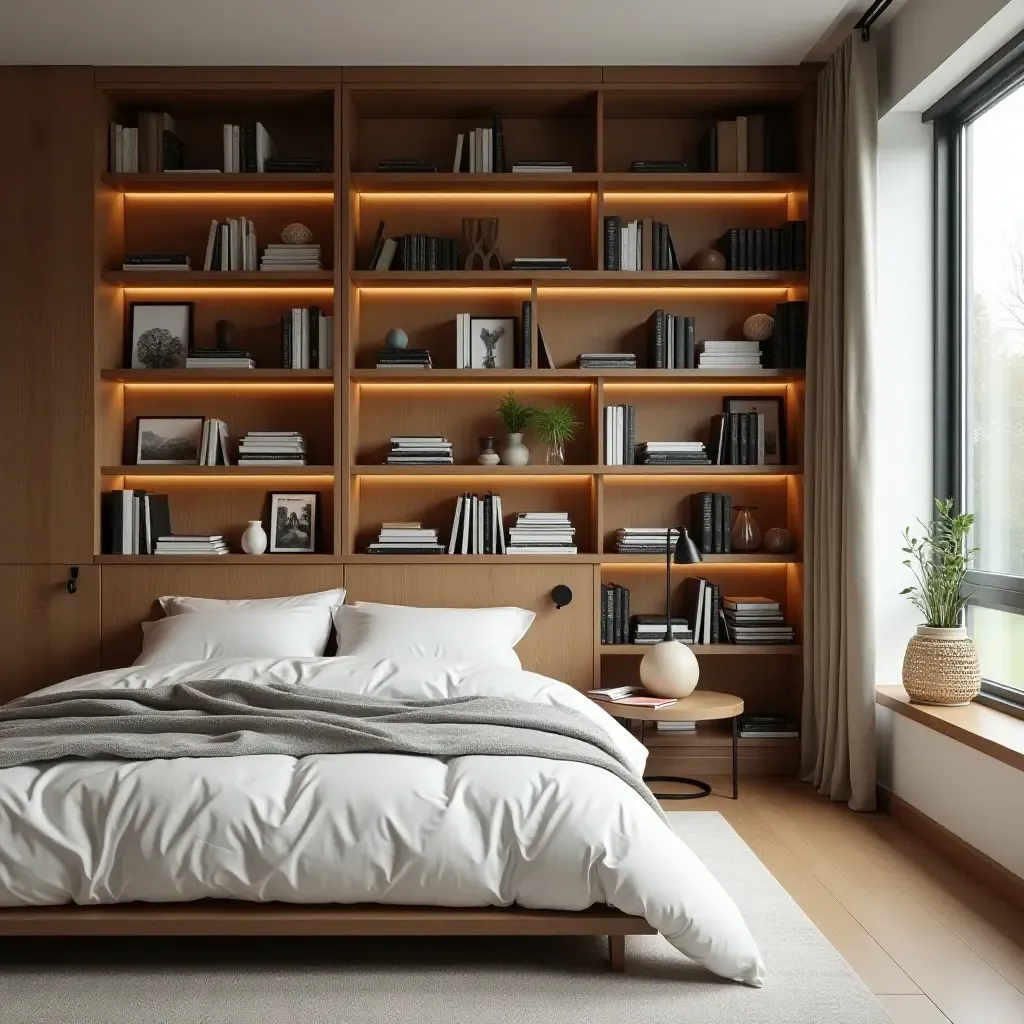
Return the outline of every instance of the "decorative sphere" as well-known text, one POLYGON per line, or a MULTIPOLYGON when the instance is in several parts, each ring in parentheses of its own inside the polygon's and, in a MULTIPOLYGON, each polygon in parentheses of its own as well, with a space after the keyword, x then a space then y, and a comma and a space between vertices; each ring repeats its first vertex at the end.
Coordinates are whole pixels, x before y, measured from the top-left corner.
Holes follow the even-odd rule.
POLYGON ((775 322, 772 316, 762 313, 757 313, 747 318, 743 325, 743 334, 748 341, 762 342, 770 338, 774 334, 775 322))
POLYGON ((721 271, 726 269, 727 263, 725 256, 718 251, 710 248, 706 248, 698 251, 693 258, 692 263, 693 269, 704 271, 721 271))
POLYGON ((699 681, 699 663, 689 646, 677 641, 666 641, 654 645, 642 659, 639 672, 645 690, 653 696, 667 698, 685 698, 693 692, 699 681))
POLYGON ((786 528, 775 527, 766 531, 763 540, 765 550, 772 554, 784 554, 793 550, 794 544, 792 535, 786 528))
POLYGON ((408 345, 408 337, 405 331, 399 328, 392 328, 387 331, 385 338, 385 344, 388 349, 405 349, 408 345))
POLYGON ((293 245, 307 245, 311 243, 313 239, 313 232, 306 225, 296 222, 287 225, 282 229, 281 238, 283 243, 293 245))

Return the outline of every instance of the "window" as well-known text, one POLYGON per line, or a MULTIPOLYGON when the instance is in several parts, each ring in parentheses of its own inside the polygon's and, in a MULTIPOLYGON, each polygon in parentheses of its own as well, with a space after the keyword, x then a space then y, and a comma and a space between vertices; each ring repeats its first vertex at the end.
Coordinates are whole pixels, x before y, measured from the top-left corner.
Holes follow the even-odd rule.
POLYGON ((936 157, 936 496, 954 496, 960 508, 975 514, 973 543, 980 548, 968 578, 972 594, 966 621, 978 647, 986 695, 1024 705, 1024 189, 1021 185, 1024 149, 1024 36, 1015 40, 925 116, 935 121, 936 157))

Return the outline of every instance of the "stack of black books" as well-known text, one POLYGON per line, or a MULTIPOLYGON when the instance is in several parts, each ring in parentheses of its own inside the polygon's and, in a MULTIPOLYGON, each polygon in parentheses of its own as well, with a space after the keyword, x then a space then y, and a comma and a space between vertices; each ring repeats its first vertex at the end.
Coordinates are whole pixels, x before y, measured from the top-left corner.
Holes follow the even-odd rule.
POLYGON ((614 583, 602 584, 601 603, 601 643, 608 645, 620 645, 629 643, 630 602, 631 598, 630 591, 626 588, 614 583))
POLYGON ((657 554, 664 555, 668 546, 674 547, 679 538, 679 531, 674 528, 670 530, 664 527, 631 527, 617 529, 615 537, 615 552, 621 554, 657 554))
POLYGON ((318 158, 306 157, 276 157, 267 157, 264 161, 264 171, 270 173, 322 173, 327 171, 326 162, 318 158))
POLYGON ((573 169, 572 164, 566 161, 526 160, 517 160, 512 167, 512 173, 571 173, 573 169))
POLYGON ((763 596, 724 597, 723 602, 724 617, 729 641, 735 644, 759 645, 764 644, 793 644, 795 635, 793 627, 785 622, 779 602, 763 596))
POLYGON ((399 349, 386 348, 379 350, 376 369, 432 369, 431 355, 428 349, 414 348, 399 349))
POLYGON ((190 257, 186 254, 142 253, 125 255, 122 269, 128 271, 148 271, 155 270, 164 271, 168 270, 181 271, 191 271, 190 257))
POLYGON ((775 308, 775 325, 772 340, 765 346, 764 365, 776 369, 804 369, 806 365, 806 349, 808 305, 806 301, 800 300, 780 303, 775 308))
POLYGON ((766 435, 765 414, 750 412, 731 412, 712 416, 710 425, 708 450, 713 465, 765 465, 770 452, 774 464, 780 464, 785 458, 782 441, 781 437, 769 439, 766 435))
POLYGON ((517 257, 509 262, 504 269, 512 271, 534 270, 539 271, 551 271, 572 270, 570 262, 567 258, 557 257, 517 257))
POLYGON ((442 436, 395 436, 390 439, 391 448, 386 461, 387 465, 453 465, 453 443, 442 436))
POLYGON ((760 271, 779 271, 784 270, 803 271, 807 269, 807 221, 788 221, 779 228, 732 228, 724 234, 716 246, 727 259, 727 270, 760 271))
POLYGON ((744 714, 739 717, 739 737, 746 739, 784 738, 797 738, 799 734, 799 728, 795 719, 788 715, 776 714, 744 714))
POLYGON ((636 446, 636 463, 643 465, 693 465, 702 466, 711 464, 703 441, 645 441, 636 446))
POLYGON ((648 367, 654 369, 696 369, 695 317, 672 314, 658 308, 649 317, 647 323, 647 357, 648 367))
POLYGON ((444 554, 444 548, 439 542, 436 528, 426 528, 419 522, 385 522, 381 527, 377 541, 370 544, 367 548, 367 554, 444 554))
POLYGON ((378 161, 377 170, 381 172, 404 172, 408 173, 437 172, 437 165, 415 158, 385 158, 378 161))
MULTIPOLYGON (((631 620, 631 630, 630 643, 652 645, 662 642, 666 636, 666 621, 664 615, 634 615, 631 620)), ((686 620, 682 618, 671 618, 671 625, 672 639, 690 645, 693 641, 693 634, 686 620)))
POLYGON ((581 353, 577 358, 577 368, 582 369, 596 369, 600 370, 615 369, 636 369, 637 363, 636 354, 624 352, 613 353, 581 353))
POLYGON ((189 351, 186 360, 186 369, 255 369, 255 362, 251 354, 247 351, 232 349, 194 349, 189 351))
POLYGON ((680 160, 636 160, 631 163, 629 170, 635 173, 688 173, 693 169, 688 162, 680 160))
POLYGON ((692 540, 703 554, 731 553, 730 535, 732 506, 730 494, 717 492, 698 492, 690 494, 690 532, 692 540))

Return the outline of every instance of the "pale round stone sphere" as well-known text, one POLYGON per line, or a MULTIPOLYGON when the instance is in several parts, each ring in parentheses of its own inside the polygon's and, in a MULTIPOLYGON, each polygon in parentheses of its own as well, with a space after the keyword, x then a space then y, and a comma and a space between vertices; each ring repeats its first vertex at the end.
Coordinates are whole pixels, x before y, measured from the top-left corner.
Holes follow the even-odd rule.
POLYGON ((282 230, 281 237, 283 243, 293 245, 307 245, 311 243, 313 239, 313 234, 310 228, 303 224, 298 222, 287 224, 282 230))
POLYGON ((746 339, 750 341, 762 342, 771 337, 774 332, 775 322, 772 316, 762 313, 756 313, 747 318, 743 325, 743 332, 746 339))
POLYGON ((696 657, 687 645, 677 641, 665 641, 655 645, 646 653, 641 662, 639 673, 646 692, 658 697, 682 699, 690 695, 697 686, 699 679, 699 664, 696 657))
POLYGON ((385 344, 388 349, 405 349, 408 345, 408 337, 405 331, 399 328, 392 328, 387 331, 385 338, 385 344))

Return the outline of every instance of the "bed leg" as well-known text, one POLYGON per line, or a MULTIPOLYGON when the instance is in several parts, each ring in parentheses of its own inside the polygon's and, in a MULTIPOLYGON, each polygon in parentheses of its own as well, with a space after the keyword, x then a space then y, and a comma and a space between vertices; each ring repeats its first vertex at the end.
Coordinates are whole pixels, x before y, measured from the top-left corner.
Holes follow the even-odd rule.
POLYGON ((611 970, 617 972, 621 972, 625 970, 625 935, 608 935, 608 941, 609 957, 611 970))

